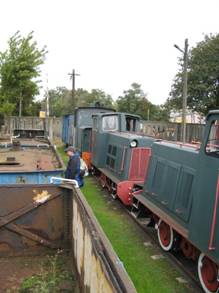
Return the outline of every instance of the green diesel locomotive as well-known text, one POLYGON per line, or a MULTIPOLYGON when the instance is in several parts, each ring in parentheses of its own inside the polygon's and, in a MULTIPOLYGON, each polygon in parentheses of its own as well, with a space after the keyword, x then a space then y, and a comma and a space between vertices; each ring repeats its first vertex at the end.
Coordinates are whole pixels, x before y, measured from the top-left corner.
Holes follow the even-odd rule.
POLYGON ((203 142, 195 145, 176 142, 170 142, 142 135, 140 125, 140 116, 124 113, 91 110, 93 114, 89 116, 89 127, 83 127, 83 120, 81 120, 80 129, 75 128, 75 146, 80 148, 85 158, 89 158, 89 165, 99 177, 102 186, 108 188, 113 198, 118 198, 127 206, 131 206, 132 214, 138 217, 143 216, 149 218, 149 223, 154 225, 157 231, 158 241, 165 252, 177 248, 188 258, 197 261, 197 269, 201 285, 205 292, 217 292, 219 288, 219 206, 219 110, 211 111, 206 118, 206 124, 203 142))

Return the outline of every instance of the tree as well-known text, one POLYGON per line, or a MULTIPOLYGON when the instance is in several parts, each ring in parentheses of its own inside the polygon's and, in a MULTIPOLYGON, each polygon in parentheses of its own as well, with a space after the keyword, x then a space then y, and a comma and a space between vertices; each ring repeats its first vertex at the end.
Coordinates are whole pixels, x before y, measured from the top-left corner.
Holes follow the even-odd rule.
POLYGON ((58 87, 54 89, 50 89, 48 93, 49 94, 49 98, 50 114, 52 116, 58 116, 56 117, 66 114, 67 114, 72 110, 70 110, 72 106, 72 100, 71 91, 64 87, 58 87))
POLYGON ((143 92, 142 88, 141 90, 141 85, 137 83, 132 83, 131 88, 125 91, 123 96, 119 96, 117 101, 118 111, 131 113, 134 114, 140 115, 143 119, 148 120, 168 120, 169 116, 167 111, 162 107, 157 105, 152 104, 147 98, 147 94, 143 92))
POLYGON ((123 94, 124 94, 123 96, 119 96, 117 102, 118 107, 118 111, 132 113, 137 113, 139 104, 139 102, 143 100, 144 98, 144 94, 141 88, 141 85, 140 85, 136 83, 132 83, 130 89, 124 91, 123 94))
POLYGON ((40 80, 36 80, 40 75, 40 67, 44 62, 45 56, 47 52, 45 47, 38 49, 36 41, 33 40, 33 32, 29 33, 26 37, 22 37, 19 31, 8 40, 8 49, 4 52, 0 52, 0 101, 1 103, 0 112, 6 114, 12 114, 16 115, 21 113, 25 115, 30 114, 31 109, 30 105, 34 105, 34 98, 39 92, 39 86, 40 80))
MULTIPOLYGON (((55 116, 61 116, 65 114, 72 113, 73 111, 72 95, 71 91, 64 87, 57 87, 57 88, 49 90, 50 115, 55 116)), ((99 89, 92 89, 90 93, 89 91, 80 88, 76 90, 75 95, 75 103, 76 107, 89 106, 93 106, 97 103, 101 106, 112 108, 114 106, 113 104, 113 100, 110 95, 107 94, 103 91, 99 89)), ((45 105, 45 99, 43 102, 44 106, 44 110, 46 108, 45 105)))
MULTIPOLYGON (((199 42, 196 47, 192 48, 189 53, 188 74, 188 95, 187 102, 188 108, 201 114, 206 115, 208 111, 212 109, 219 108, 219 34, 215 35, 206 35, 203 41, 199 42)), ((167 104, 171 107, 177 110, 182 109, 182 82, 183 66, 182 59, 180 59, 179 62, 180 67, 179 71, 176 75, 172 87, 169 99, 168 98, 167 104)))
POLYGON ((114 106, 112 97, 108 94, 106 94, 103 90, 97 89, 92 89, 91 92, 81 89, 78 89, 76 93, 77 101, 77 106, 89 106, 94 105, 97 103, 101 106, 111 108, 114 106))

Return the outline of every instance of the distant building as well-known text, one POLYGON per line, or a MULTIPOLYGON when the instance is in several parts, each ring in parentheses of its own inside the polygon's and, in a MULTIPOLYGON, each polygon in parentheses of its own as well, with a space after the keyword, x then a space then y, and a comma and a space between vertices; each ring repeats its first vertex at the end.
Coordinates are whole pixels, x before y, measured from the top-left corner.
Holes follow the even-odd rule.
MULTIPOLYGON (((205 123, 205 118, 199 114, 195 112, 189 111, 187 111, 186 118, 186 123, 190 123, 201 124, 205 123)), ((171 122, 180 123, 182 122, 182 113, 180 112, 172 112, 170 115, 170 120, 171 122)))

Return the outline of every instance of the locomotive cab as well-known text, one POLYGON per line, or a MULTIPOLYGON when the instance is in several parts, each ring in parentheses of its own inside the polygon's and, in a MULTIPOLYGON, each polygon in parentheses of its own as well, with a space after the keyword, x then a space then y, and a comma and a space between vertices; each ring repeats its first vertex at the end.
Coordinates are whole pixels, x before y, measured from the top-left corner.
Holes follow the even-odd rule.
POLYGON ((151 150, 152 138, 148 138, 138 135, 140 128, 140 117, 138 116, 124 113, 105 113, 103 114, 93 115, 92 151, 92 164, 101 175, 100 178, 102 182, 102 186, 107 186, 113 197, 118 196, 125 205, 130 205, 131 203, 130 191, 135 183, 143 183, 143 182, 147 172, 147 167, 149 162, 151 150))
POLYGON ((99 168, 105 166, 105 155, 107 152, 107 148, 108 142, 110 138, 109 134, 124 133, 135 133, 139 131, 140 127, 140 116, 123 113, 120 113, 103 113, 93 114, 92 141, 92 163, 95 167, 99 168))
POLYGON ((136 115, 134 115, 123 113, 117 113, 115 114, 109 113, 101 115, 100 114, 99 121, 99 130, 103 132, 119 131, 120 132, 135 132, 133 133, 139 132, 140 128, 140 117, 136 115))

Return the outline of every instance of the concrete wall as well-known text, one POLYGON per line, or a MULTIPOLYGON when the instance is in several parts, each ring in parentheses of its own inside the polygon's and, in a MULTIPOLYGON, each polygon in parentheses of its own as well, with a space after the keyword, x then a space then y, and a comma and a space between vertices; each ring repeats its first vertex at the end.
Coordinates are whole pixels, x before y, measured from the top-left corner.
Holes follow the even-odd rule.
POLYGON ((13 116, 5 118, 4 125, 4 127, 2 127, 2 134, 8 135, 12 135, 15 128, 16 129, 30 129, 45 130, 47 134, 49 134, 51 142, 52 141, 61 140, 62 134, 62 118, 51 117, 48 119, 44 119, 37 117, 18 117, 13 116))
MULTIPOLYGON (((174 141, 180 141, 181 139, 181 128, 182 128, 180 123, 176 123, 157 121, 142 121, 143 128, 142 130, 143 134, 155 137, 162 139, 174 141)), ((186 141, 189 142, 198 141, 202 141, 204 130, 205 125, 203 124, 194 124, 190 123, 192 124, 187 124, 186 129, 186 141)))
POLYGON ((83 195, 79 189, 73 190, 72 221, 72 237, 73 241, 72 245, 73 249, 74 261, 80 280, 81 292, 102 293, 119 292, 123 293, 127 292, 134 293, 136 291, 123 266, 119 260, 112 247, 102 230, 89 206, 88 205, 83 195))
MULTIPOLYGON (((20 117, 22 118, 12 116, 5 119, 5 126, 2 128, 4 133, 9 134, 13 133, 13 129, 45 129, 49 134, 51 141, 61 141, 62 135, 62 118, 49 117, 49 121, 46 119, 42 119, 38 117, 20 117)), ((146 135, 153 136, 163 139, 175 141, 180 141, 181 137, 181 123, 176 123, 157 121, 142 121, 143 128, 142 133, 146 135)), ((203 136, 204 126, 203 124, 187 124, 186 133, 186 142, 201 141, 203 136)))

